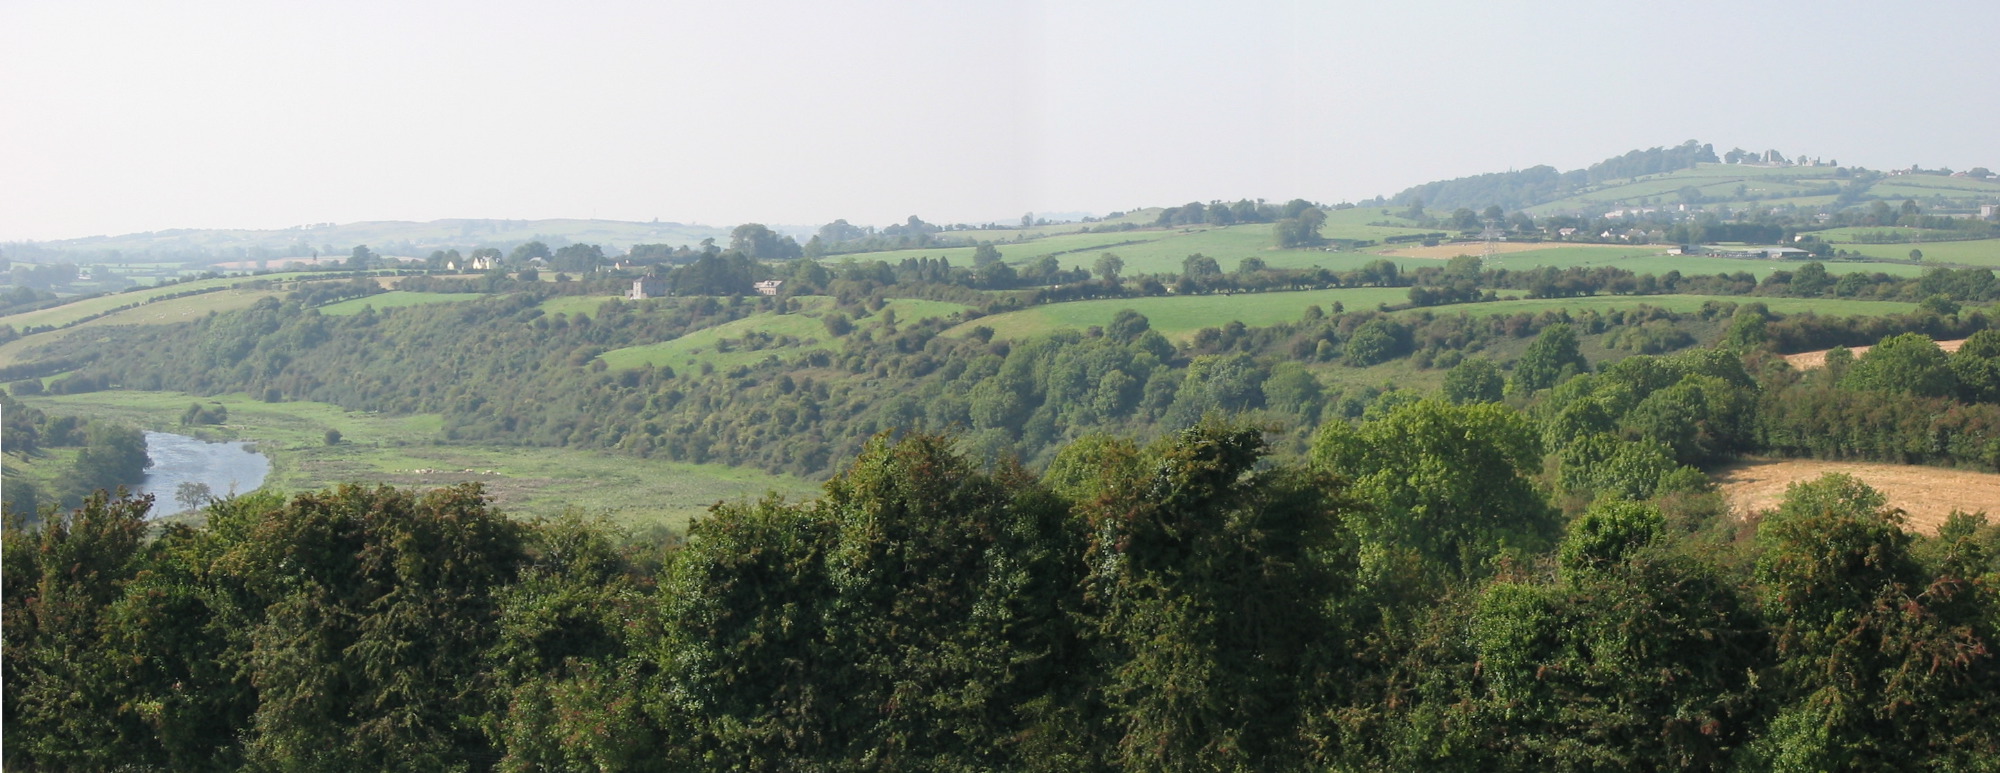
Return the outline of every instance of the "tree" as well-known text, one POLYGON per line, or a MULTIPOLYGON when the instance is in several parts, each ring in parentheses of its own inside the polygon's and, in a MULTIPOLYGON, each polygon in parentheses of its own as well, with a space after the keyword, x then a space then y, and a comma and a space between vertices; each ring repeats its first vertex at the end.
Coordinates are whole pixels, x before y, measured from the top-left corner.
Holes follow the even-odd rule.
POLYGON ((1664 767, 1705 770, 1728 769, 1733 751, 1757 728, 1754 671, 1763 661, 1765 641, 1751 608, 1722 575, 1685 557, 1658 548, 1666 521, 1655 508, 1631 503, 1599 503, 1577 520, 1558 552, 1559 575, 1552 582, 1506 581, 1485 588, 1468 628, 1485 690, 1475 716, 1467 718, 1499 759, 1483 761, 1488 769, 1575 769, 1664 767))
POLYGON ((1103 698, 1110 709, 1109 762, 1126 770, 1292 769, 1303 766, 1299 727, 1340 686, 1330 667, 1344 637, 1330 603, 1345 596, 1353 583, 1353 545, 1343 525, 1355 508, 1337 481, 1321 472, 1284 465, 1259 466, 1266 447, 1257 431, 1204 424, 1167 437, 1142 454, 1129 447, 1112 453, 1131 462, 1101 465, 1102 475, 1076 495, 1091 539, 1085 558, 1085 597, 1103 661, 1103 698))
POLYGON ((1970 760, 1990 760, 2000 752, 2000 735, 1989 720, 2000 704, 1993 691, 1991 617, 1995 608, 1991 591, 1967 584, 1964 576, 1929 576, 1909 552, 1913 538, 1879 492, 1846 475, 1831 475, 1790 487, 1780 507, 1759 526, 1756 578, 1779 656, 1773 685, 1779 707, 1764 736, 1752 747, 1749 762, 1766 769, 1971 768, 1970 760))
POLYGON ((1199 253, 1195 253, 1186 257, 1183 262, 1183 277, 1196 278, 1219 276, 1222 272, 1216 260, 1199 253))
POLYGON ((198 509, 214 498, 210 488, 207 484, 194 481, 183 481, 176 489, 175 500, 185 510, 193 510, 198 509))
POLYGON ((1541 446, 1534 425, 1524 416, 1498 404, 1452 405, 1435 399, 1405 403, 1356 427, 1339 420, 1327 423, 1312 442, 1311 459, 1322 469, 1354 481, 1354 492, 1373 506, 1359 531, 1375 572, 1389 572, 1388 562, 1407 552, 1461 577, 1484 573, 1487 561, 1504 548, 1526 549, 1546 544, 1557 524, 1556 513, 1535 490, 1531 477, 1541 464, 1541 446))
POLYGON ((972 263, 975 269, 996 263, 1001 262, 1003 258, 999 250, 993 244, 985 243, 975 247, 972 257, 972 263))
POLYGON ((524 265, 536 258, 547 260, 552 257, 552 253, 548 245, 538 240, 534 240, 516 246, 509 254, 507 262, 516 265, 524 265))
POLYGON ((1296 248, 1317 246, 1323 244, 1324 240, 1320 233, 1325 220, 1325 213, 1318 208, 1308 206, 1294 217, 1280 218, 1273 227, 1278 246, 1282 248, 1296 248))
POLYGON ((1567 324, 1558 323, 1545 328, 1530 345, 1516 365, 1510 391, 1527 394, 1554 386, 1567 376, 1588 371, 1588 364, 1582 356, 1573 329, 1567 324))
POLYGON ((792 237, 778 234, 760 223, 747 223, 732 229, 730 250, 741 253, 755 260, 788 260, 803 256, 803 251, 792 237))
POLYGON ((1968 402, 2000 403, 2000 331, 1985 330, 1972 334, 1959 349, 1950 356, 1949 363, 1961 390, 1960 397, 1968 402))
POLYGON ((1946 355, 1930 338, 1918 333, 1908 333, 1884 339, 1857 359, 1841 379, 1841 385, 1846 388, 1906 393, 1924 397, 1945 397, 1955 395, 1958 389, 1956 376, 1946 355))
POLYGON ((1131 309, 1122 309, 1115 313, 1111 321, 1106 327, 1106 333, 1115 340, 1125 343, 1130 343, 1136 340, 1150 329, 1150 322, 1143 314, 1131 309))
POLYGON ((346 262, 346 268, 357 270, 368 268, 378 260, 379 256, 369 250, 366 245, 356 245, 352 250, 346 262))
POLYGON ((1094 264, 1094 273, 1103 281, 1107 283, 1114 283, 1118 281, 1124 265, 1123 259, 1111 252, 1103 252, 1096 260, 1094 264))
POLYGON ((1366 322, 1356 329, 1345 343, 1344 358, 1347 364, 1356 367, 1365 367, 1388 361, 1406 352, 1408 348, 1408 331, 1404 326, 1385 317, 1377 317, 1366 322))
POLYGON ((1497 402, 1502 399, 1504 382, 1499 370, 1490 360, 1482 357, 1472 357, 1464 360, 1447 372, 1444 380, 1443 393, 1446 399, 1454 403, 1497 402))
POLYGON ((597 245, 587 244, 572 244, 557 250, 550 262, 550 266, 560 271, 570 271, 584 273, 593 271, 604 265, 607 261, 602 249, 597 245))

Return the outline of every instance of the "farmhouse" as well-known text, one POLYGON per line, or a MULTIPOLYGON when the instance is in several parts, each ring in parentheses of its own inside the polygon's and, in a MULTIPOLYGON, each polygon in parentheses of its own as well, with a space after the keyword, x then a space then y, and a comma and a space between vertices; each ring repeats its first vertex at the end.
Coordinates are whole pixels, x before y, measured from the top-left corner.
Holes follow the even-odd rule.
POLYGON ((647 276, 633 280, 632 287, 626 298, 633 300, 639 300, 664 297, 666 290, 666 283, 664 278, 655 276, 647 276))
POLYGON ((1980 217, 1984 219, 1991 219, 2000 216, 2000 204, 1982 204, 1980 208, 1980 217))
POLYGON ((761 295, 768 296, 774 296, 778 294, 779 289, 783 283, 783 280, 766 280, 757 282, 753 286, 755 291, 761 295))

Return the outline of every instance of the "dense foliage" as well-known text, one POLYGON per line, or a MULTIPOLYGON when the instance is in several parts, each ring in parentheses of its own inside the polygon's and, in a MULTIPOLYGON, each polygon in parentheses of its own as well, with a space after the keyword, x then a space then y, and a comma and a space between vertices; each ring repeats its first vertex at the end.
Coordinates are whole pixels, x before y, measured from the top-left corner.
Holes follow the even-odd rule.
POLYGON ((4 533, 6 765, 25 769, 788 770, 1848 769, 1877 766, 1984 771, 2000 756, 1999 707, 2000 529, 1958 516, 1936 538, 1910 535, 1867 487, 1838 476, 1796 487, 1750 542, 1704 498, 1602 499, 1564 527, 1536 480, 1536 422, 1497 405, 1413 401, 1353 425, 1330 423, 1303 464, 1273 460, 1258 431, 1205 422, 1144 447, 1102 435, 1065 446, 1042 477, 1008 465, 985 472, 941 436, 876 437, 816 501, 723 504, 695 524, 684 543, 634 542, 578 517, 522 524, 493 511, 473 485, 419 493, 357 486, 282 499, 264 494, 212 503, 204 529, 174 525, 147 539, 147 501, 94 498, 61 519, 4 533))

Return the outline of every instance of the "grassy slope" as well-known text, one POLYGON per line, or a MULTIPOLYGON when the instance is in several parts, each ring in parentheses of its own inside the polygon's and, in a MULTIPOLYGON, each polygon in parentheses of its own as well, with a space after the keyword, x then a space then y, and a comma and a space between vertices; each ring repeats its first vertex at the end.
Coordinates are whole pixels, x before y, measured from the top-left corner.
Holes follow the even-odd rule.
MULTIPOLYGON (((750 364, 771 357, 788 358, 801 352, 836 349, 837 339, 827 331, 822 317, 829 308, 825 298, 799 298, 807 306, 804 310, 788 314, 762 313, 724 324, 691 332, 673 340, 616 349, 605 353, 600 357, 613 370, 643 367, 649 365, 682 368, 707 364, 718 369, 750 364), (722 339, 739 339, 752 332, 797 338, 802 342, 793 346, 775 346, 758 350, 740 349, 719 351, 718 344, 722 339)), ((885 311, 894 311, 900 324, 933 317, 948 317, 967 308, 961 304, 915 299, 892 299, 885 305, 885 311)), ((884 317, 879 313, 855 322, 858 330, 882 325, 884 317)))
MULTIPOLYGON (((1317 291, 1113 299, 1047 305, 977 319, 952 328, 947 334, 962 334, 979 325, 992 327, 1001 338, 1038 336, 1061 329, 1078 329, 1107 324, 1119 310, 1131 308, 1147 316, 1153 328, 1172 338, 1186 338, 1202 328, 1219 326, 1234 319, 1252 327, 1299 319, 1309 305, 1319 305, 1328 311, 1337 300, 1349 310, 1374 308, 1379 304, 1396 304, 1408 301, 1407 288, 1355 288, 1317 291)), ((1659 296, 1602 296, 1566 299, 1516 300, 1434 307, 1423 310, 1439 314, 1507 314, 1528 311, 1629 308, 1646 305, 1677 311, 1697 311, 1707 302, 1736 303, 1761 302, 1780 314, 1811 311, 1824 315, 1884 314, 1911 311, 1915 304, 1890 302, 1729 296, 1667 295, 1659 296)))
POLYGON ((436 303, 472 300, 486 296, 473 293, 433 293, 402 291, 392 291, 367 297, 351 299, 319 307, 320 314, 342 316, 360 313, 365 307, 380 310, 436 303))
POLYGON ((294 273, 290 274, 274 274, 256 277, 227 277, 159 287, 136 289, 130 291, 83 299, 59 306, 0 317, 0 324, 12 325, 18 329, 39 325, 60 326, 115 308, 136 303, 143 304, 163 296, 186 292, 236 286, 245 282, 259 280, 283 281, 310 275, 294 273))
POLYGON ((9 365, 29 359, 38 353, 60 354, 63 342, 75 336, 90 334, 93 329, 113 325, 164 324, 189 321, 213 312, 226 312, 249 307, 261 298, 279 295, 279 291, 226 290, 217 292, 156 302, 111 314, 67 328, 35 334, 0 345, 0 366, 9 365))
POLYGON ((1171 338, 1184 338, 1205 327, 1220 326, 1234 319, 1252 327, 1299 319, 1309 305, 1319 305, 1328 312, 1337 301, 1350 310, 1373 308, 1381 304, 1406 302, 1409 294, 1406 288, 1345 288, 1318 291, 1109 299, 1046 305, 980 318, 954 327, 946 334, 962 334, 977 326, 992 327, 1000 338, 1018 338, 1044 334, 1060 329, 1078 329, 1108 324, 1120 309, 1134 309, 1147 316, 1152 328, 1171 338))
POLYGON ((176 421, 191 402, 220 402, 229 409, 230 425, 202 428, 196 433, 216 439, 250 439, 273 460, 268 487, 289 493, 356 481, 430 487, 468 481, 481 482, 501 507, 524 516, 549 516, 573 507, 636 527, 664 525, 677 530, 715 501, 758 496, 770 490, 793 497, 811 494, 817 486, 804 480, 718 465, 689 465, 592 452, 560 449, 431 445, 443 423, 436 415, 392 416, 344 411, 333 405, 307 402, 263 403, 238 394, 206 399, 178 393, 112 391, 70 396, 28 398, 27 403, 51 412, 111 418, 158 430, 185 432, 176 421), (326 429, 339 429, 343 443, 330 447, 323 443, 326 429))
MULTIPOLYGON (((1774 206, 1789 203, 1811 205, 1831 202, 1831 197, 1798 195, 1808 190, 1830 184, 1847 185, 1851 180, 1837 177, 1835 167, 1762 167, 1745 165, 1703 164, 1694 168, 1615 182, 1526 210, 1535 215, 1607 209, 1616 204, 1636 205, 1641 198, 1657 198, 1653 206, 1665 207, 1679 204, 1679 189, 1693 186, 1709 199, 1735 200, 1738 185, 1758 198, 1757 205, 1774 206)), ((1938 196, 1956 199, 1972 197, 2000 197, 2000 183, 1927 174, 1887 177, 1872 184, 1865 194, 1890 201, 1911 198, 1922 200, 1938 196)))
POLYGON ((1784 314, 1811 312, 1825 316, 1880 315, 1913 311, 1917 304, 1899 302, 1742 296, 1658 295, 1654 296, 1598 296, 1579 298, 1506 300, 1487 303, 1451 305, 1399 312, 1405 314, 1428 311, 1442 315, 1462 312, 1475 315, 1491 315, 1564 309, 1575 313, 1588 309, 1607 310, 1617 308, 1631 308, 1643 305, 1679 312, 1699 311, 1706 303, 1727 303, 1739 305, 1756 302, 1765 304, 1771 311, 1784 314))

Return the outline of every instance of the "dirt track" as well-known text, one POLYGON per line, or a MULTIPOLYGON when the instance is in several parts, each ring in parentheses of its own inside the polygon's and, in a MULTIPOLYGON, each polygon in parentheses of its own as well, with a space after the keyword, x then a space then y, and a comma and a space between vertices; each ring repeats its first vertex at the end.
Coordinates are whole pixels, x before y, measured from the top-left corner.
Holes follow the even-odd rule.
POLYGON ((1969 512, 1985 511, 1991 516, 2000 517, 2000 474, 1910 465, 1806 460, 1752 460, 1719 470, 1714 476, 1731 509, 1740 517, 1776 508, 1790 484, 1809 481, 1831 472, 1851 475, 1885 494, 1890 506, 1903 509, 1908 515, 1907 528, 1920 533, 1934 534, 1954 509, 1969 512))

